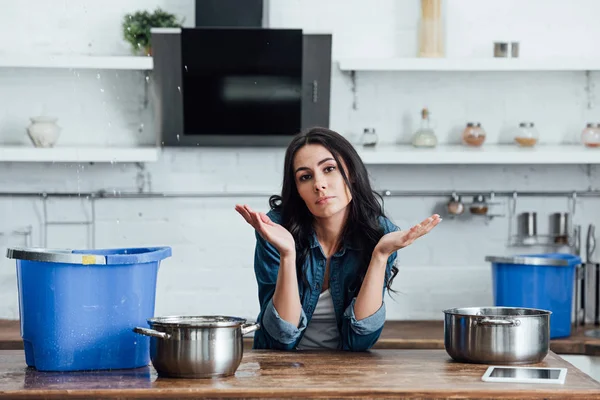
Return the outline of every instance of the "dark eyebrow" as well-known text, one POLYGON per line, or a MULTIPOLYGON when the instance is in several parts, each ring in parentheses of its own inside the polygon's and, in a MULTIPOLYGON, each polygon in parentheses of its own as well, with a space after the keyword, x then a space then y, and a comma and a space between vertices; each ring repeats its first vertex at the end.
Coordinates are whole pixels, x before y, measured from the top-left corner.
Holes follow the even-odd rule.
MULTIPOLYGON (((320 161, 319 161, 317 165, 319 166, 328 161, 335 161, 335 159, 331 157, 329 157, 324 159, 320 161)), ((309 168, 307 167, 300 167, 296 169, 295 173, 296 173, 302 170, 309 170, 309 168)))

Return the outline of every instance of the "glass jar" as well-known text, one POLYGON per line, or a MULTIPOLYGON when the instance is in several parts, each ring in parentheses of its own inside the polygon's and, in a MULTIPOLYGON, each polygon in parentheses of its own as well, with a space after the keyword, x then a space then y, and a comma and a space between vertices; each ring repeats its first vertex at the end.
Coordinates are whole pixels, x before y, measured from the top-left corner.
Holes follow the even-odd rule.
POLYGON ((469 209, 472 214, 481 215, 486 215, 488 211, 488 205, 483 195, 478 195, 474 196, 473 201, 470 206, 469 209))
POLYGON ((468 122, 462 134, 462 140, 463 144, 470 146, 479 147, 485 142, 486 134, 482 127, 480 123, 476 122, 468 122))
POLYGON ((521 122, 517 131, 514 139, 517 144, 522 147, 533 147, 538 142, 539 138, 539 133, 535 127, 533 122, 521 122))
POLYGON ((412 145, 415 147, 435 147, 437 144, 437 138, 434 131, 431 127, 430 120, 430 114, 429 109, 425 108, 421 112, 421 121, 419 129, 413 134, 412 141, 412 145))
POLYGON ((581 138, 582 143, 587 147, 593 148, 600 147, 600 123, 587 123, 586 128, 582 131, 581 138))
POLYGON ((464 206, 461 200, 461 197, 454 193, 453 193, 447 205, 447 208, 448 214, 453 215, 459 215, 463 214, 464 210, 464 206))
POLYGON ((372 147, 376 145, 378 140, 378 137, 374 128, 364 128, 363 133, 361 139, 362 145, 368 147, 372 147))

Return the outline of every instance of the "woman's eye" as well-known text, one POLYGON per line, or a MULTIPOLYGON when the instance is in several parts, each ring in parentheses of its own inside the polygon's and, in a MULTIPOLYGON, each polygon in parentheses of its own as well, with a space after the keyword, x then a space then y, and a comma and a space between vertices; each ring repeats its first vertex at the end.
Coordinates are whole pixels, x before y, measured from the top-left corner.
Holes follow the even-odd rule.
POLYGON ((302 175, 299 179, 300 181, 304 181, 310 179, 311 176, 307 174, 306 175, 302 175))
POLYGON ((331 172, 336 169, 334 166, 329 166, 325 168, 325 172, 331 172))

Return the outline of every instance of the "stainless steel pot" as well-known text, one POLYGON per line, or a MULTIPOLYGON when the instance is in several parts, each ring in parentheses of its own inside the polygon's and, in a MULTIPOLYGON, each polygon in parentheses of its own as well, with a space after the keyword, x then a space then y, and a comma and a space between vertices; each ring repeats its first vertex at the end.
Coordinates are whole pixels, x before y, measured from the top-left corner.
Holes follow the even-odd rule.
POLYGON ((241 318, 224 316, 169 316, 148 319, 151 329, 139 327, 134 328, 134 332, 151 337, 150 342, 150 354, 152 363, 159 375, 167 377, 184 378, 212 378, 233 375, 241 362, 243 355, 243 336, 260 328, 260 324, 246 324, 246 320, 241 318))
POLYGON ((445 310, 444 340, 447 353, 455 360, 461 362, 507 365, 537 363, 543 360, 549 352, 550 336, 550 311, 527 308, 501 307, 494 307, 484 308, 474 307, 472 308, 457 308, 445 310))

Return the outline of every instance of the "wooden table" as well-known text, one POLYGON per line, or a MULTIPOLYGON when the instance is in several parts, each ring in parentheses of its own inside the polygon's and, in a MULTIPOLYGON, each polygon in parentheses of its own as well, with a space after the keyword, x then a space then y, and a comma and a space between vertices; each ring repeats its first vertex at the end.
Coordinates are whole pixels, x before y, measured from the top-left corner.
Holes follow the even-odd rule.
POLYGON ((0 354, 0 398, 20 399, 117 398, 121 399, 162 398, 275 398, 289 397, 312 398, 436 398, 569 399, 577 398, 600 399, 600 384, 551 352, 543 362, 536 365, 568 368, 565 385, 487 383, 480 380, 488 365, 454 363, 443 350, 375 350, 361 353, 339 352, 303 352, 247 351, 235 376, 210 380, 201 379, 193 380, 159 378, 151 366, 132 370, 58 373, 52 372, 40 372, 25 366, 23 352, 19 350, 2 350, 0 354))

